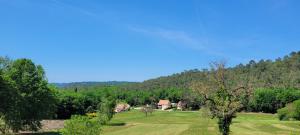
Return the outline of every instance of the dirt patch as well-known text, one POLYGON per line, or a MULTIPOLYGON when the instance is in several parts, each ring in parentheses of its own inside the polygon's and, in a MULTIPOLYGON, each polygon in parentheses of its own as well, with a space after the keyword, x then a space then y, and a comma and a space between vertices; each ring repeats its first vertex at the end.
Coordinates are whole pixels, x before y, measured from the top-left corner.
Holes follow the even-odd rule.
POLYGON ((40 130, 45 131, 50 131, 62 129, 64 126, 64 120, 44 120, 40 122, 43 124, 42 125, 42 129, 40 130))
POLYGON ((25 135, 29 134, 28 135, 36 133, 40 134, 42 133, 46 133, 51 135, 51 133, 50 132, 59 130, 60 129, 64 128, 64 120, 43 120, 41 121, 42 127, 38 132, 28 131, 21 131, 20 133, 21 135, 25 135), (50 133, 47 133, 48 132, 50 133))

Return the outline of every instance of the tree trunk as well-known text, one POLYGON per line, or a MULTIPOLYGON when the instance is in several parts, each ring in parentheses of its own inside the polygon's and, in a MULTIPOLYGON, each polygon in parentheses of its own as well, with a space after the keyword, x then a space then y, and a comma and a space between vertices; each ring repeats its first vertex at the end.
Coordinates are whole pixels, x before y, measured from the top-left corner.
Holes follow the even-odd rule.
POLYGON ((230 117, 226 117, 226 116, 223 118, 219 118, 218 121, 219 130, 222 135, 229 135, 230 129, 230 125, 232 121, 232 117, 228 116, 230 117))

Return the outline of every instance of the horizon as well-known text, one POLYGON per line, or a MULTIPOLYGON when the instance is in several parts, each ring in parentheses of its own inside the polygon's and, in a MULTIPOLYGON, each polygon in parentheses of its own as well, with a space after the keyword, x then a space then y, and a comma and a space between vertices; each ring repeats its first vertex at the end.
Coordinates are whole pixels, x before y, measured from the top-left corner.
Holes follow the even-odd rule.
POLYGON ((91 0, 85 1, 59 0, 47 0, 43 1, 31 0, 0 0, 0 38, 0 55, 9 57, 13 59, 22 58, 32 59, 37 64, 43 65, 49 82, 54 83, 89 82, 98 82, 117 81, 140 82, 162 76, 167 76, 187 70, 208 68, 211 61, 226 60, 229 66, 248 63, 250 60, 275 59, 300 50, 299 27, 300 19, 297 14, 300 10, 300 1, 291 0, 281 1, 268 0, 264 1, 225 1, 216 3, 211 1, 173 1, 169 0, 163 1, 156 0, 152 1, 99 1, 91 0))

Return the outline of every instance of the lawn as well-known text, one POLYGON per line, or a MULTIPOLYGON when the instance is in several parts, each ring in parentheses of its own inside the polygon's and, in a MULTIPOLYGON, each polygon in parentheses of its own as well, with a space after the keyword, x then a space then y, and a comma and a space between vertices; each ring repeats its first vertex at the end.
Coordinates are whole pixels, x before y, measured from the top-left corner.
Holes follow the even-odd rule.
MULTIPOLYGON (((103 127, 103 135, 137 135, 218 135, 218 129, 216 124, 216 120, 212 120, 199 112, 185 112, 175 111, 171 112, 163 111, 158 111, 154 112, 151 116, 145 117, 145 115, 137 110, 133 110, 133 111, 116 114, 109 126, 103 127)), ((231 129, 233 135, 296 135, 300 134, 300 121, 279 121, 276 116, 272 114, 252 113, 239 113, 236 119, 234 119, 231 129)))

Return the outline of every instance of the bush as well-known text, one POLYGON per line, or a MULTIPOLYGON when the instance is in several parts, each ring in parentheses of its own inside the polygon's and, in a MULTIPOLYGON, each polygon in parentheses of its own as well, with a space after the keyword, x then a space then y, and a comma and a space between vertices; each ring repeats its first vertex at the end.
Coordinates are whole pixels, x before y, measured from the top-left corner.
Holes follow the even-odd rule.
POLYGON ((298 100, 294 101, 295 102, 289 104, 285 107, 281 109, 277 110, 278 115, 277 113, 279 119, 282 120, 300 120, 300 100, 298 100))
POLYGON ((295 101, 293 103, 295 108, 294 117, 296 120, 300 120, 300 100, 295 101))
POLYGON ((293 105, 292 104, 288 104, 287 106, 283 108, 278 110, 277 113, 279 120, 288 120, 293 117, 291 113, 290 112, 294 110, 293 105))
POLYGON ((9 133, 9 128, 7 124, 5 123, 4 116, 0 114, 0 134, 8 135, 9 133))
POLYGON ((250 104, 251 108, 251 110, 259 112, 272 113, 276 113, 277 110, 283 107, 287 104, 292 102, 298 99, 300 99, 300 90, 290 89, 258 89, 256 90, 255 91, 252 100, 250 104))
POLYGON ((66 121, 65 124, 64 129, 62 129, 62 135, 99 135, 101 131, 101 125, 96 121, 92 121, 94 120, 90 119, 86 116, 83 116, 75 115, 71 117, 71 119, 66 121))
POLYGON ((81 92, 76 93, 72 91, 60 91, 58 95, 58 100, 59 98, 57 105, 56 118, 61 119, 68 119, 73 115, 85 115, 83 114, 94 112, 96 109, 97 105, 100 101, 99 99, 95 99, 98 97, 93 97, 81 92))

